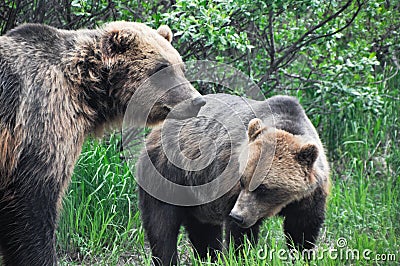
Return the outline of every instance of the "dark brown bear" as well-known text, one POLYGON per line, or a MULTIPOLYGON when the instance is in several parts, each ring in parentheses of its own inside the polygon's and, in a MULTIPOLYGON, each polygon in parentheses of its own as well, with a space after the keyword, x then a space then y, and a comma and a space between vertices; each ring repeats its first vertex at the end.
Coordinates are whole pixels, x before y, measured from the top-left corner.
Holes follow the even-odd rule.
POLYGON ((225 94, 205 95, 207 103, 199 113, 198 117, 188 120, 178 121, 167 119, 162 127, 153 130, 148 137, 147 143, 137 164, 137 175, 140 186, 139 199, 143 225, 148 237, 155 263, 159 265, 177 264, 177 238, 181 224, 186 228, 190 241, 201 258, 205 258, 209 250, 220 250, 222 241, 222 228, 225 228, 227 242, 234 238, 236 248, 243 244, 244 234, 256 242, 260 224, 265 218, 278 214, 284 216, 284 230, 289 243, 293 242, 300 249, 313 247, 324 219, 326 198, 329 191, 329 169, 322 144, 314 127, 307 117, 303 109, 295 98, 284 96, 276 96, 264 101, 256 101, 225 94), (184 194, 181 187, 172 187, 153 178, 161 176, 179 185, 196 186, 184 194), (195 190, 204 184, 213 182, 220 179, 211 190, 199 192, 195 190), (210 163, 195 170, 187 159, 202 163, 202 159, 210 163), (179 133, 179 139, 171 146, 178 134, 171 134, 176 128, 179 133), (186 207, 181 198, 187 199, 186 207))
POLYGON ((197 99, 186 105, 187 114, 181 114, 183 119, 197 114, 204 101, 184 77, 181 57, 171 45, 172 34, 168 26, 162 26, 156 31, 142 24, 129 22, 112 22, 99 29, 71 31, 59 30, 45 25, 31 24, 21 25, 0 38, 0 247, 5 265, 55 265, 57 261, 55 249, 55 231, 63 194, 67 186, 83 142, 86 136, 101 129, 111 123, 121 121, 130 99, 144 81, 153 74, 162 69, 168 69, 163 81, 146 84, 146 90, 141 91, 138 109, 149 116, 136 116, 136 121, 141 124, 154 125, 162 121, 173 107, 186 100, 197 99), (173 84, 181 84, 170 89, 173 84))

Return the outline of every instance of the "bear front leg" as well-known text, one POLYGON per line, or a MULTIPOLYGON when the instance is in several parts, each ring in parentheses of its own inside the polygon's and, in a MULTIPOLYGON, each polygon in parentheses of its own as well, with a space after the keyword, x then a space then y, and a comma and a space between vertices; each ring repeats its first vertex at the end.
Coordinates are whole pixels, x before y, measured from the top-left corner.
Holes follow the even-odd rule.
POLYGON ((20 265, 45 266, 57 265, 57 261, 55 249, 55 234, 57 218, 57 202, 59 198, 59 188, 51 182, 46 183, 36 179, 36 183, 30 186, 19 184, 16 182, 0 189, 0 243, 4 265, 16 266, 20 265))
POLYGON ((158 266, 177 265, 177 239, 182 221, 181 212, 179 207, 162 202, 147 194, 143 189, 139 188, 139 206, 141 211, 142 223, 151 247, 154 265, 158 266))
POLYGON ((199 222, 196 218, 190 218, 185 225, 189 235, 189 238, 195 250, 199 256, 202 260, 207 258, 207 254, 210 250, 210 255, 213 261, 216 259, 216 255, 215 251, 220 251, 222 244, 222 226, 218 225, 207 224, 199 222))
POLYGON ((305 249, 310 249, 314 247, 318 237, 320 229, 325 219, 326 195, 322 188, 317 188, 317 190, 310 196, 299 201, 294 202, 286 206, 279 214, 284 216, 284 231, 287 238, 287 244, 290 245, 293 241, 294 246, 301 251, 305 249))
POLYGON ((225 237, 228 247, 232 240, 234 241, 234 248, 238 253, 239 249, 243 247, 245 236, 250 240, 251 244, 255 246, 257 244, 258 240, 259 228, 262 222, 263 221, 258 221, 256 224, 249 228, 243 228, 237 225, 234 221, 228 220, 225 222, 226 233, 225 237))

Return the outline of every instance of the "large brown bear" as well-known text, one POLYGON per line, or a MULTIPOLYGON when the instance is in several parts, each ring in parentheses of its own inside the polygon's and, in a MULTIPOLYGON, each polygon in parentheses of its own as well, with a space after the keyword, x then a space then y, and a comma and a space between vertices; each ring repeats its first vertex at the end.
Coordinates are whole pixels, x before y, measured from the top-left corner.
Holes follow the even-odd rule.
POLYGON ((145 117, 137 117, 137 122, 151 126, 161 122, 175 106, 184 101, 186 113, 181 113, 181 119, 196 115, 205 102, 200 95, 184 77, 181 57, 171 45, 172 34, 168 26, 162 26, 156 31, 140 23, 126 22, 112 22, 99 29, 71 31, 59 30, 46 25, 28 24, 16 28, 0 38, 0 247, 5 265, 53 265, 57 263, 55 248, 55 231, 63 194, 68 183, 85 137, 111 123, 122 120, 129 101, 141 84, 153 74, 165 70, 162 82, 151 82, 140 92, 139 113, 149 114, 145 117))
POLYGON ((247 235, 256 243, 259 227, 263 219, 278 214, 284 216, 284 230, 289 243, 293 242, 300 249, 313 247, 324 219, 326 198, 329 191, 329 169, 322 144, 315 129, 296 99, 288 96, 276 96, 264 101, 256 101, 225 94, 205 95, 207 103, 199 113, 198 117, 181 121, 167 119, 162 127, 153 130, 149 136, 146 145, 137 164, 137 178, 140 185, 139 198, 142 219, 156 265, 177 264, 177 238, 181 224, 187 229, 190 241, 201 258, 206 257, 208 250, 220 250, 222 241, 222 229, 224 225, 226 240, 234 239, 236 248, 242 244, 243 236, 247 235), (155 178, 162 177, 179 185, 171 187, 168 182, 164 184, 155 178), (197 189, 206 184, 214 183, 211 189, 199 192, 197 189), (193 187, 182 191, 184 185, 193 187), (199 167, 191 164, 190 160, 195 161, 199 167), (169 134, 176 131, 180 134, 169 134))

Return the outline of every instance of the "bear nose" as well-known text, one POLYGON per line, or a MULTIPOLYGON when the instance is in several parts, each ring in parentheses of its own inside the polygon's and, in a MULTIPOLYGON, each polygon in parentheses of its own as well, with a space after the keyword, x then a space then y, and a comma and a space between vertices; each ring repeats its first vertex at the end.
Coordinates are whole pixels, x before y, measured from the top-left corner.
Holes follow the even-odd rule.
POLYGON ((204 97, 200 96, 192 100, 192 105, 196 106, 197 107, 201 107, 205 105, 206 103, 206 99, 205 101, 204 97))
POLYGON ((230 218, 235 222, 240 225, 242 225, 244 223, 244 219, 243 217, 232 212, 229 215, 230 218))

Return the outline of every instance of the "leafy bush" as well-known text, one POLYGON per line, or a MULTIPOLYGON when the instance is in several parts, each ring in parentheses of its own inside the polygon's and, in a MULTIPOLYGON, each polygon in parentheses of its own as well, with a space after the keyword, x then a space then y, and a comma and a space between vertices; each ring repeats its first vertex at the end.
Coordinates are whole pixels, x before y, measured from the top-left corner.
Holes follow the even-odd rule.
MULTIPOLYGON (((64 29, 93 28, 111 20, 126 20, 143 22, 153 27, 168 23, 175 33, 174 44, 185 60, 213 60, 239 69, 257 82, 267 97, 276 94, 291 94, 299 98, 320 134, 326 146, 332 166, 333 188, 326 224, 320 243, 321 247, 331 247, 338 236, 346 236, 350 247, 361 250, 367 248, 383 253, 399 250, 400 220, 400 119, 400 77, 399 70, 400 40, 400 2, 383 0, 347 0, 343 1, 299 0, 284 1, 260 0, 161 0, 147 1, 111 0, 75 0, 71 1, 43 0, 5 0, 0 5, 0 30, 1 34, 24 22, 46 23, 64 29)), ((108 143, 89 140, 84 148, 65 201, 65 212, 60 220, 59 243, 63 263, 116 264, 150 265, 150 257, 136 206, 136 185, 130 172, 119 156, 119 138, 112 135, 108 143)), ((217 259, 220 264, 239 265, 266 265, 265 261, 258 260, 255 253, 264 246, 285 248, 280 231, 280 222, 273 219, 262 228, 262 235, 266 236, 257 247, 250 247, 237 257, 231 248, 217 259)), ((202 93, 231 92, 222 87, 198 83, 198 88, 202 93)), ((184 245, 179 245, 187 257, 182 259, 189 264, 199 265, 195 255, 184 245)), ((369 265, 370 261, 350 261, 321 260, 317 264, 336 265, 352 263, 369 265)), ((283 265, 285 261, 273 260, 272 265, 283 265)), ((187 241, 180 236, 180 243, 187 241)), ((245 93, 239 89, 233 93, 245 93)), ((296 265, 306 263, 300 260, 296 265)))

